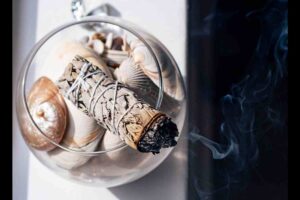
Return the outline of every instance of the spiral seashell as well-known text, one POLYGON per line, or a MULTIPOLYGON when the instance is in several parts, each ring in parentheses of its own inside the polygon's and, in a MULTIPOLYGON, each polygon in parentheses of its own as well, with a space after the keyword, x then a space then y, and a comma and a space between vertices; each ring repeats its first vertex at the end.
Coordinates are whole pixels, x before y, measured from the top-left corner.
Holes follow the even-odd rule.
POLYGON ((104 51, 104 45, 102 41, 100 40, 95 39, 94 41, 93 39, 92 46, 94 51, 99 55, 101 55, 104 51))
MULTIPOLYGON (((58 89, 54 83, 46 77, 41 77, 34 83, 29 93, 27 100, 30 113, 35 123, 44 134, 51 140, 56 143, 59 143, 63 137, 66 128, 67 120, 67 109, 63 97, 59 94, 58 89)), ((24 117, 23 121, 21 126, 24 137, 27 142, 31 147, 41 150, 49 151, 55 147, 34 125, 29 118, 24 117)))
POLYGON ((124 60, 119 67, 115 69, 114 74, 117 80, 124 84, 128 86, 140 96, 148 103, 152 106, 155 107, 157 99, 158 99, 159 89, 145 74, 139 65, 135 64, 133 59, 131 58, 127 58, 129 59, 124 60))
MULTIPOLYGON (((94 119, 86 115, 81 111, 74 106, 69 100, 65 98, 65 100, 68 110, 69 116, 68 124, 65 135, 62 141, 61 140, 61 145, 69 149, 82 152, 93 152, 97 147, 99 142, 105 133, 105 129, 99 126, 94 119)), ((57 165, 63 168, 68 169, 73 169, 83 165, 92 157, 85 155, 66 151, 58 147, 57 148, 49 152, 49 156, 54 160, 57 165)))
POLYGON ((151 80, 147 77, 143 71, 140 66, 135 64, 132 58, 127 58, 129 59, 124 60, 121 64, 116 70, 115 68, 114 74, 117 79, 118 80, 126 85, 127 85, 133 88, 145 87, 149 86, 151 80))
POLYGON ((130 51, 130 47, 128 43, 127 36, 126 34, 123 34, 122 38, 123 40, 123 44, 121 49, 123 50, 121 51, 130 51))

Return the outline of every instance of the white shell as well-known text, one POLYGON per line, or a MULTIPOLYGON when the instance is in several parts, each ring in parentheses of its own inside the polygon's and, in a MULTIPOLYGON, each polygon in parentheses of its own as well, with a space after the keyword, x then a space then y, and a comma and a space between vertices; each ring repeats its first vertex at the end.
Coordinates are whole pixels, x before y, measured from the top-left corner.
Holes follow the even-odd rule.
POLYGON ((94 41, 93 39, 93 43, 92 46, 93 44, 93 49, 97 54, 101 55, 104 51, 104 45, 102 41, 100 40, 95 39, 94 41))
MULTIPOLYGON (((124 60, 119 67, 115 69, 114 74, 115 78, 122 83, 126 85, 130 88, 140 97, 146 102, 150 104, 151 106, 155 107, 159 96, 159 87, 155 84, 153 82, 148 76, 146 76, 140 64, 136 64, 132 58, 127 58, 129 59, 124 60)), ((163 99, 160 108, 160 110, 164 112, 168 112, 171 116, 175 116, 179 109, 179 102, 175 99, 164 93, 163 99)))
MULTIPOLYGON (((105 129, 99 126, 94 119, 88 116, 74 106, 69 100, 65 98, 65 101, 68 108, 69 118, 69 123, 64 137, 61 143, 61 145, 65 147, 73 150, 87 152, 91 152, 95 150, 99 142, 104 135, 105 129)), ((56 164, 66 169, 72 169, 80 166, 86 163, 91 157, 70 152, 68 152, 59 148, 57 148, 49 153, 50 157, 56 162, 56 164)))
POLYGON ((99 148, 98 149, 102 151, 111 149, 116 146, 122 144, 120 143, 124 143, 120 138, 119 136, 111 133, 112 132, 106 131, 99 145, 99 148))
MULTIPOLYGON (((164 91, 172 97, 178 100, 182 100, 183 96, 183 88, 178 87, 178 82, 177 77, 172 67, 172 63, 167 59, 167 55, 156 44, 149 41, 152 46, 151 46, 155 53, 159 58, 158 60, 160 61, 162 77, 164 82, 163 87, 164 85, 164 91)), ((159 71, 154 59, 150 52, 141 40, 134 40, 130 42, 131 54, 133 58, 135 63, 140 65, 145 74, 159 87, 159 71)))
POLYGON ((130 51, 130 47, 127 40, 127 35, 125 34, 124 33, 122 37, 123 39, 122 51, 130 51))
POLYGON ((115 69, 114 74, 118 81, 122 82, 122 83, 131 87, 134 88, 146 87, 147 85, 147 81, 151 80, 145 75, 140 66, 135 64, 132 58, 127 58, 129 59, 124 60, 119 67, 115 69))
POLYGON ((106 48, 111 49, 113 41, 113 32, 112 34, 111 32, 107 34, 105 45, 106 48))
POLYGON ((82 44, 80 42, 74 41, 67 41, 58 46, 59 47, 54 48, 46 58, 44 64, 41 68, 42 72, 48 76, 52 81, 56 82, 61 75, 64 71, 66 67, 72 60, 76 55, 79 55, 83 57, 91 62, 95 65, 99 67, 105 73, 110 77, 112 77, 112 75, 106 64, 95 51, 89 48, 87 48, 82 44))
MULTIPOLYGON (((55 143, 59 143, 62 139, 64 135, 66 129, 67 121, 67 108, 62 95, 60 95, 56 86, 51 80, 46 77, 40 77, 33 85, 30 90, 27 99, 27 101, 30 113, 34 121, 41 131, 55 143)), ((21 125, 22 133, 25 139, 29 145, 37 149, 47 151, 56 147, 44 137, 32 122, 28 115, 24 114, 21 119, 21 125)))

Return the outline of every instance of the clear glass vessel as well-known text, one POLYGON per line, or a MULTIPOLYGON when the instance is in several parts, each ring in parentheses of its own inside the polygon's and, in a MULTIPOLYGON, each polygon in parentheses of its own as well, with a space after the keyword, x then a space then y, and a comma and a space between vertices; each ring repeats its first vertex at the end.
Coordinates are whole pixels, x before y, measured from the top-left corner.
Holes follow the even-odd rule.
POLYGON ((105 150, 99 148, 92 152, 79 152, 68 148, 51 140, 36 125, 29 111, 28 104, 26 100, 29 91, 35 81, 42 76, 46 76, 50 73, 62 70, 53 65, 51 69, 43 67, 46 61, 47 56, 55 46, 67 40, 79 40, 83 37, 92 33, 96 30, 107 31, 112 31, 118 33, 125 33, 133 37, 137 38, 143 42, 153 57, 158 71, 157 86, 159 89, 159 94, 157 99, 153 106, 169 115, 177 125, 180 135, 183 129, 186 113, 186 97, 183 79, 175 61, 165 46, 154 37, 136 26, 122 19, 110 17, 88 17, 82 20, 69 23, 59 27, 49 33, 38 42, 33 48, 27 58, 20 74, 17 90, 16 101, 16 109, 21 132, 24 136, 23 126, 30 122, 43 138, 44 137, 62 151, 66 151, 68 154, 76 156, 80 159, 87 159, 88 161, 83 165, 73 169, 66 169, 60 166, 50 157, 48 152, 38 150, 28 145, 31 151, 37 158, 42 163, 55 173, 74 181, 102 187, 111 187, 131 182, 140 178, 147 174, 161 164, 175 147, 171 148, 162 149, 160 153, 155 155, 151 153, 141 153, 131 148, 122 142, 113 146, 105 150), (165 103, 166 107, 162 106, 167 87, 175 88, 180 97, 177 98, 178 104, 174 105, 165 103), (168 75, 165 74, 167 67, 168 75))

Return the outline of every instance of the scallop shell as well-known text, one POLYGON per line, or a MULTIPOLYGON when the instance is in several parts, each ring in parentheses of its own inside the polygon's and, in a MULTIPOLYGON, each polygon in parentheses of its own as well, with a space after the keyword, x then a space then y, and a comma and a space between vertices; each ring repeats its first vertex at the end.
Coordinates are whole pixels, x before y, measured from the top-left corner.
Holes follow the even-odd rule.
MULTIPOLYGON (((134 62, 133 58, 129 58, 124 60, 120 66, 114 71, 114 75, 116 79, 127 86, 135 92, 141 98, 155 108, 159 95, 159 90, 158 86, 154 84, 152 80, 145 74, 140 65, 134 62)), ((162 102, 160 108, 161 111, 166 112, 172 117, 176 115, 180 108, 180 102, 173 98, 168 95, 169 94, 164 93, 162 102)))
MULTIPOLYGON (((67 148, 78 151, 87 152, 93 152, 97 147, 99 142, 105 133, 105 129, 99 126, 94 119, 86 115, 81 111, 74 106, 72 102, 65 98, 65 101, 68 108, 69 118, 68 128, 67 129, 64 137, 62 141, 61 140, 61 145, 67 148)), ((73 169, 82 165, 86 163, 91 157, 86 155, 82 155, 66 151, 58 147, 52 151, 48 152, 50 157, 56 162, 56 164, 66 169, 73 169)))
POLYGON ((106 63, 99 57, 95 51, 91 49, 86 47, 82 44, 80 42, 74 41, 68 41, 63 43, 54 49, 47 57, 43 66, 43 73, 47 75, 51 80, 56 81, 64 71, 65 68, 76 55, 79 55, 83 57, 92 63, 100 68, 107 76, 112 77, 112 74, 106 65, 106 63))
POLYGON ((129 87, 141 97, 143 97, 143 100, 150 104, 150 105, 155 107, 159 92, 159 90, 157 86, 149 79, 142 70, 140 66, 135 64, 132 58, 127 58, 129 59, 124 60, 120 66, 118 67, 120 68, 115 69, 114 74, 117 80, 129 87))
MULTIPOLYGON (((155 55, 159 57, 159 61, 161 66, 161 70, 163 81, 164 91, 172 97, 178 100, 182 100, 184 92, 183 93, 183 88, 179 87, 177 77, 174 71, 175 69, 171 67, 173 66, 171 62, 165 52, 156 44, 150 41, 153 52, 154 50, 155 55)), ((140 65, 145 74, 159 87, 159 71, 154 59, 150 52, 147 48, 142 41, 136 39, 130 42, 131 54, 135 63, 140 65)))
MULTIPOLYGON (((63 97, 59 94, 58 89, 54 83, 46 77, 41 77, 34 83, 29 93, 27 100, 30 113, 34 121, 41 131, 53 141, 53 142, 58 143, 62 140, 66 128, 67 120, 67 109, 63 97)), ((23 118, 22 124, 21 126, 24 137, 28 144, 36 149, 48 151, 56 147, 52 143, 48 141, 46 137, 42 135, 29 118, 23 118)))

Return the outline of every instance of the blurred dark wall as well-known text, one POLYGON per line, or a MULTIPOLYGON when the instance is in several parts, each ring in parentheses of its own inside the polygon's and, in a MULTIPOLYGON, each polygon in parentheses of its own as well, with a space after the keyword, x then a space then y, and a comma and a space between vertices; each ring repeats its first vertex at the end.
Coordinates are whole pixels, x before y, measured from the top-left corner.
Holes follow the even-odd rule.
MULTIPOLYGON (((252 105, 258 106, 253 110, 256 121, 261 120, 258 115, 264 115, 256 111, 275 102, 280 107, 279 111, 274 113, 278 114, 283 124, 277 130, 274 122, 268 124, 256 125, 257 132, 253 131, 253 141, 257 142, 257 157, 252 166, 246 166, 240 178, 234 177, 234 181, 227 181, 232 179, 233 173, 224 172, 230 164, 226 159, 214 160, 211 151, 199 142, 189 142, 189 166, 188 199, 214 199, 218 200, 227 199, 245 200, 262 199, 283 200, 287 199, 287 124, 287 79, 286 75, 277 76, 273 66, 277 66, 277 57, 273 56, 273 51, 276 51, 276 38, 280 33, 283 19, 279 18, 287 11, 287 1, 255 1, 225 0, 221 1, 201 0, 188 0, 189 7, 188 14, 188 61, 187 65, 188 79, 188 87, 190 130, 196 128, 201 135, 217 143, 223 141, 219 134, 224 117, 222 111, 221 99, 232 92, 232 87, 244 80, 247 75, 254 76, 261 76, 269 70, 271 74, 270 82, 278 81, 265 94, 273 97, 260 97, 267 102, 258 102, 252 105)), ((251 83, 255 86, 255 78, 251 83)), ((231 165, 230 170, 235 170, 231 165)))

